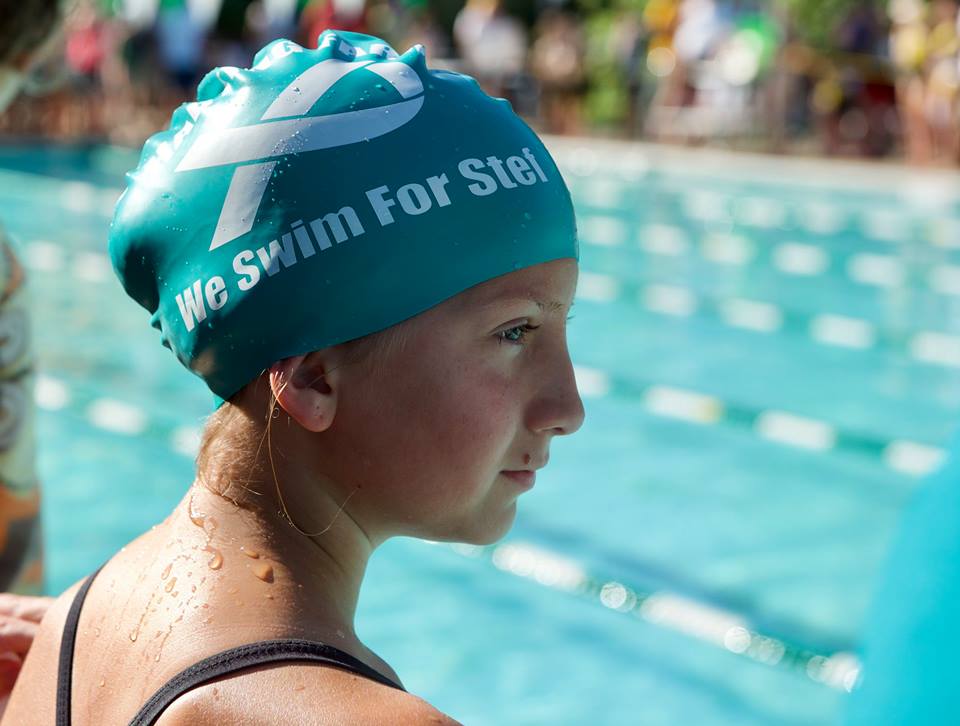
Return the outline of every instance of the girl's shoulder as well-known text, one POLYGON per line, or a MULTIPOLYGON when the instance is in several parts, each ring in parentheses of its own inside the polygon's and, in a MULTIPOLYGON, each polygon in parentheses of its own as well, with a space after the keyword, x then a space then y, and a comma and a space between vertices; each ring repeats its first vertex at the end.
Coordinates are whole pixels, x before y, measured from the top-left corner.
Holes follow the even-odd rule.
POLYGON ((325 665, 280 663, 260 666, 210 682, 189 691, 171 704, 156 722, 157 726, 221 726, 226 723, 263 724, 294 723, 312 726, 341 726, 346 723, 358 726, 385 724, 400 726, 410 725, 461 726, 458 722, 415 695, 395 689, 351 672, 325 665))

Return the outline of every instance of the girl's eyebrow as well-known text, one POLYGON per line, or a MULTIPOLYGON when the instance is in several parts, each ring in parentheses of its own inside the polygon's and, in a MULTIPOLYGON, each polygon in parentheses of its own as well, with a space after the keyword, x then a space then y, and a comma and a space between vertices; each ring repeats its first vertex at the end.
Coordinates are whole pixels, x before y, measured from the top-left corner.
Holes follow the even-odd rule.
MULTIPOLYGON (((552 313, 562 312, 565 308, 563 303, 551 300, 545 301, 540 300, 530 295, 516 295, 508 297, 498 297, 488 300, 480 306, 485 309, 496 307, 519 302, 532 302, 536 304, 541 312, 552 313)), ((575 303, 571 302, 570 309, 575 303)))

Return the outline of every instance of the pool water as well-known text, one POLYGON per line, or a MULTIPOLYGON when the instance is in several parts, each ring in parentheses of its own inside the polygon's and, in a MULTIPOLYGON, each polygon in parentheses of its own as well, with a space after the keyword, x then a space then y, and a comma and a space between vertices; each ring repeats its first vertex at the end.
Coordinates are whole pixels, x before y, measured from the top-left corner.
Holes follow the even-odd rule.
MULTIPOLYGON (((960 405, 960 190, 952 178, 878 167, 771 159, 577 140, 550 139, 577 206, 581 243, 581 277, 568 336, 587 415, 578 434, 553 441, 550 465, 521 501, 516 525, 502 543, 485 549, 394 539, 374 555, 360 601, 358 632, 400 674, 408 688, 467 724, 831 724, 857 676, 856 650, 869 598, 899 514, 950 438, 960 405)), ((109 218, 135 153, 113 148, 0 147, 0 219, 21 246, 31 279, 38 366, 38 431, 49 594, 59 593, 168 513, 192 480, 192 455, 212 396, 162 348, 145 311, 125 297, 104 253, 109 218)))

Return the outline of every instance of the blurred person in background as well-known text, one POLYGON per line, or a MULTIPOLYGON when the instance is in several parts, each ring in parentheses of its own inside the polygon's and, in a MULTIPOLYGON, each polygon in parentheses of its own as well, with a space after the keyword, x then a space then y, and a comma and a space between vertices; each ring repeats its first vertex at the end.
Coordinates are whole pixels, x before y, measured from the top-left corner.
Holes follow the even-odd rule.
POLYGON ((842 15, 830 33, 831 49, 838 52, 823 59, 815 71, 819 76, 813 91, 812 106, 816 114, 823 152, 828 155, 853 154, 860 156, 879 156, 885 154, 893 144, 888 113, 892 108, 893 100, 888 71, 881 60, 884 54, 884 27, 875 5, 867 0, 861 0, 842 15))
MULTIPOLYGON (((0 589, 32 595, 0 594, 0 716, 5 709, 9 695, 40 622, 53 599, 33 596, 43 590, 43 555, 40 510, 40 493, 36 470, 34 442, 34 357, 31 342, 25 272, 9 239, 0 226, 0 589)), ((0 0, 0 16, 4 21, 0 26, 0 115, 10 105, 24 85, 30 85, 31 75, 62 47, 60 7, 55 0, 0 0)))
POLYGON ((104 115, 109 121, 103 133, 110 142, 122 145, 134 144, 149 134, 159 122, 155 117, 154 110, 165 93, 166 80, 163 73, 157 70, 160 65, 157 55, 154 31, 158 4, 149 0, 122 0, 117 7, 117 15, 105 24, 106 30, 103 38, 105 54, 100 77, 103 89, 104 115))
POLYGON ((69 123, 70 127, 81 130, 84 136, 102 135, 107 120, 103 118, 104 96, 101 81, 101 71, 106 55, 106 24, 100 17, 95 6, 88 0, 81 0, 73 7, 66 39, 65 58, 71 73, 72 97, 70 107, 74 115, 83 115, 69 123))
POLYGON ((958 0, 934 0, 930 6, 930 16, 925 67, 925 87, 924 110, 929 130, 932 161, 936 163, 955 164, 960 158, 958 151, 958 69, 957 65, 958 51, 958 0))
POLYGON ((168 88, 171 92, 171 97, 165 103, 172 105, 188 100, 199 76, 203 63, 206 35, 206 31, 185 0, 171 0, 161 3, 155 28, 159 57, 169 81, 168 88))
MULTIPOLYGON (((12 242, 0 227, 0 590, 37 594, 42 591, 43 561, 40 514, 40 493, 35 464, 34 437, 35 412, 33 399, 34 367, 25 273, 12 242)), ((34 0, 30 2, 1 0, 0 14, 5 21, 0 27, 0 114, 10 104, 28 79, 32 69, 63 40, 55 32, 60 20, 57 2, 34 0)))
POLYGON ((837 47, 857 61, 856 81, 853 85, 854 93, 849 94, 853 99, 852 108, 848 110, 845 118, 841 118, 847 141, 853 144, 859 156, 876 157, 887 154, 895 143, 893 132, 896 126, 891 121, 895 107, 895 91, 891 83, 889 69, 884 67, 882 60, 887 52, 886 34, 887 30, 882 14, 876 4, 868 0, 861 0, 848 14, 840 26, 837 47))
POLYGON ((921 0, 891 0, 889 6, 891 24, 890 39, 890 55, 896 69, 896 96, 903 138, 904 154, 908 162, 924 164, 930 161, 932 153, 932 145, 924 106, 925 88, 924 71, 927 41, 926 7, 921 0))
POLYGON ((623 121, 623 129, 625 138, 633 138, 640 133, 645 115, 645 110, 656 87, 649 82, 650 74, 646 65, 646 61, 650 37, 641 14, 634 8, 624 8, 616 24, 616 30, 612 39, 615 53, 624 83, 627 106, 623 121))
POLYGON ((308 40, 307 45, 312 45, 313 41, 327 28, 335 28, 351 32, 368 33, 368 27, 366 12, 366 0, 310 0, 303 9, 300 19, 301 38, 308 40))
POLYGON ((406 48, 419 44, 424 46, 428 62, 438 59, 443 59, 445 65, 450 66, 452 70, 456 70, 451 64, 456 65, 451 57, 452 51, 446 32, 442 28, 425 0, 415 0, 404 5, 404 12, 393 13, 398 27, 394 31, 393 36, 399 38, 396 44, 406 48))
POLYGON ((892 22, 890 42, 891 57, 897 69, 897 101, 903 132, 904 151, 907 161, 920 164, 937 163, 955 164, 960 158, 957 105, 958 95, 958 16, 956 0, 934 0, 927 6, 919 0, 891 0, 888 11, 892 22))
POLYGON ((673 45, 673 36, 679 16, 678 0, 649 0, 642 13, 642 21, 646 37, 646 48, 645 63, 646 69, 655 80, 653 92, 643 117, 643 127, 644 135, 652 139, 659 137, 661 109, 676 105, 678 85, 673 75, 676 68, 676 55, 673 45))
POLYGON ((540 114, 546 133, 577 134, 582 133, 581 110, 582 97, 586 87, 584 68, 584 39, 579 19, 567 11, 551 6, 541 13, 534 28, 534 39, 530 52, 530 70, 539 84, 540 114))
POLYGON ((255 49, 253 42, 254 29, 249 27, 248 11, 254 0, 222 0, 214 5, 213 21, 209 31, 208 50, 204 64, 206 68, 213 66, 226 66, 243 67, 247 65, 251 54, 255 49))
POLYGON ((511 102, 516 102, 509 90, 525 68, 527 51, 527 32, 523 25, 504 11, 501 0, 468 0, 456 16, 453 27, 453 34, 456 47, 464 63, 464 72, 475 77, 483 89, 491 96, 508 98, 511 102))
POLYGON ((297 0, 254 0, 246 10, 246 21, 255 46, 259 47, 277 38, 285 38, 292 39, 296 37, 298 6, 297 0))
POLYGON ((658 114, 651 119, 655 122, 650 130, 655 138, 663 140, 674 139, 682 140, 689 137, 688 124, 678 124, 678 110, 696 105, 697 99, 696 78, 697 64, 711 53, 719 39, 722 28, 714 0, 680 0, 676 8, 676 22, 670 43, 669 61, 657 59, 663 66, 660 87, 654 101, 658 114))

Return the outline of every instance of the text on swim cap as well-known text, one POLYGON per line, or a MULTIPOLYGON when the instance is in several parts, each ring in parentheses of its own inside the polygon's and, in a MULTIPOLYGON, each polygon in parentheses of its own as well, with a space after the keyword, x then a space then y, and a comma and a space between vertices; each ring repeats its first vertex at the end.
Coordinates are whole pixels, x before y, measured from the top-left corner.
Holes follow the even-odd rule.
MULTIPOLYGON (((271 277, 315 255, 367 233, 361 217, 353 206, 347 205, 309 221, 297 220, 280 237, 259 248, 242 250, 233 256, 232 269, 236 276, 231 282, 236 294, 243 294, 255 287, 264 277, 271 277)), ((407 183, 394 190, 383 184, 364 192, 365 205, 360 207, 369 224, 378 223, 382 228, 400 221, 403 215, 415 217, 456 203, 447 188, 452 183, 445 172, 427 178, 424 183, 407 183)), ((484 197, 500 191, 525 187, 549 181, 546 174, 529 148, 523 147, 520 155, 512 155, 504 159, 492 155, 481 158, 471 157, 461 160, 451 174, 473 197, 484 197)), ((230 298, 231 287, 221 274, 204 279, 197 279, 174 297, 187 332, 207 318, 208 310, 220 310, 230 298)))

